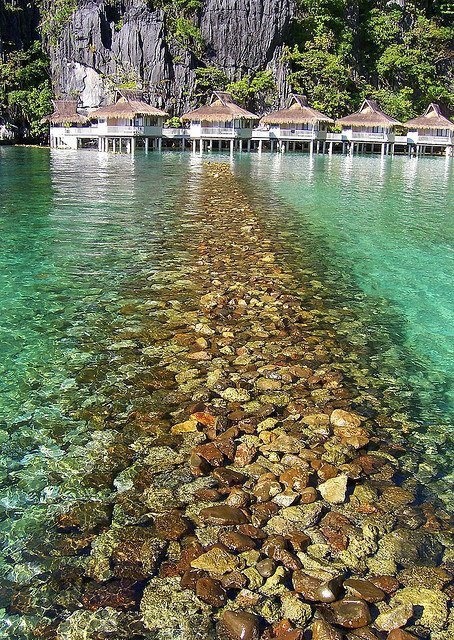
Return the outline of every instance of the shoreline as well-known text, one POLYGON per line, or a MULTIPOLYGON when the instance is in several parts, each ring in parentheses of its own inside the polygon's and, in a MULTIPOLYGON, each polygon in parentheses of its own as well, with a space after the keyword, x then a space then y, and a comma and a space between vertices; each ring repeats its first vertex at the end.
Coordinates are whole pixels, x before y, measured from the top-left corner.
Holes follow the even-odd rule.
POLYGON ((203 163, 195 188, 183 189, 178 210, 195 212, 189 225, 182 218, 177 250, 185 249, 177 264, 147 276, 149 323, 140 335, 129 328, 110 349, 130 349, 121 363, 137 361, 137 373, 129 384, 142 385, 149 394, 149 403, 131 401, 129 407, 112 394, 111 407, 82 407, 73 417, 89 420, 93 438, 87 449, 93 468, 89 475, 75 469, 56 514, 57 535, 46 547, 53 576, 50 597, 22 587, 13 597, 12 611, 25 616, 47 609, 40 602, 49 598, 54 619, 37 621, 33 636, 67 640, 111 634, 116 638, 255 640, 344 640, 407 640, 411 637, 450 640, 453 632, 452 616, 448 621, 448 597, 452 597, 453 547, 447 536, 452 527, 443 506, 426 500, 424 488, 410 473, 403 444, 389 442, 388 424, 375 405, 359 411, 348 374, 338 368, 341 351, 335 328, 314 331, 326 318, 321 307, 314 306, 286 260, 284 239, 271 237, 248 194, 226 164, 203 163), (73 489, 73 504, 64 500, 73 489))

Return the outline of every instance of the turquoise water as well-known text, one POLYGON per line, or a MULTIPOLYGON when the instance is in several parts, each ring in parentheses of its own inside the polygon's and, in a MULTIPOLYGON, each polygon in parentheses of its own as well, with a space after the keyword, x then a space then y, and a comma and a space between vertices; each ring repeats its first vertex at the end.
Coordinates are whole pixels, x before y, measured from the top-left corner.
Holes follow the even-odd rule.
POLYGON ((302 243, 309 241, 320 261, 328 265, 329 278, 339 278, 363 292, 370 303, 387 301, 401 320, 399 344, 405 348, 409 375, 417 386, 428 379, 438 386, 438 403, 420 407, 427 419, 443 420, 454 412, 454 162, 428 158, 420 163, 401 156, 390 159, 333 156, 312 158, 290 155, 252 161, 251 172, 253 177, 291 206, 293 222, 302 243))
MULTIPOLYGON (((154 292, 168 272, 181 279, 181 288, 189 287, 185 277, 194 204, 190 196, 197 184, 201 159, 188 154, 170 153, 131 157, 84 151, 71 153, 0 147, 0 310, 0 588, 0 635, 16 639, 29 636, 24 616, 1 613, 12 585, 47 584, 47 574, 65 563, 42 550, 53 545, 45 524, 65 503, 80 499, 102 501, 110 487, 90 480, 95 469, 109 477, 104 458, 105 447, 122 447, 121 435, 109 427, 109 416, 150 411, 150 397, 142 384, 149 374, 149 363, 140 356, 141 346, 147 343, 148 322, 158 313, 154 292)), ((351 378, 363 389, 382 384, 381 395, 398 410, 407 411, 420 427, 408 438, 447 473, 450 463, 447 444, 454 410, 453 307, 454 258, 453 187, 454 163, 436 159, 318 157, 244 154, 235 159, 234 168, 256 205, 271 236, 276 235, 277 250, 299 276, 308 300, 332 309, 332 326, 320 326, 321 335, 333 329, 344 338, 346 351, 362 352, 351 378)), ((31 610, 30 625, 41 612, 31 610)))

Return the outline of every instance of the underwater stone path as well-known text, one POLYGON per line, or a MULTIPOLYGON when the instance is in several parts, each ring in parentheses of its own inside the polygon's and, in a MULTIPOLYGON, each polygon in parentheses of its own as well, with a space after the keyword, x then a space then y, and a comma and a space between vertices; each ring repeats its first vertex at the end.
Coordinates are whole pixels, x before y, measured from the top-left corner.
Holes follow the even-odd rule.
MULTIPOLYGON (((198 212, 193 228, 185 229, 191 245, 184 270, 156 275, 156 308, 149 329, 150 343, 142 348, 140 357, 149 370, 150 410, 105 420, 115 434, 100 466, 97 481, 113 487, 109 500, 76 502, 57 517, 57 553, 65 558, 52 595, 53 606, 35 626, 35 636, 68 640, 114 638, 257 640, 410 640, 416 638, 451 640, 454 636, 454 620, 450 608, 453 592, 454 549, 450 518, 440 505, 425 500, 426 492, 401 463, 406 449, 381 437, 379 411, 352 411, 354 393, 337 364, 340 347, 333 331, 329 340, 311 330, 318 317, 301 297, 300 284, 283 261, 228 165, 209 163, 202 167, 199 190, 188 195, 198 212)), ((14 612, 27 614, 27 599, 21 591, 14 598, 14 612)))

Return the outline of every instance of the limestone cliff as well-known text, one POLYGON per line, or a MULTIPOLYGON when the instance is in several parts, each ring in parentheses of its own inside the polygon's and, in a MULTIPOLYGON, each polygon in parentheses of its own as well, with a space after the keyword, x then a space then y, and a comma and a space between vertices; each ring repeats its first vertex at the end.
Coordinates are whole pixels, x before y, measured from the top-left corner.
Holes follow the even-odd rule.
POLYGON ((157 105, 173 108, 177 114, 194 102, 195 67, 214 65, 224 71, 231 80, 236 80, 245 74, 267 68, 273 70, 278 85, 283 89, 284 75, 280 59, 284 40, 292 15, 292 0, 204 0, 200 9, 192 18, 203 39, 203 51, 196 53, 189 47, 184 47, 172 33, 167 13, 142 0, 123 0, 119 3, 108 0, 81 0, 76 10, 59 35, 58 42, 49 46, 53 81, 55 92, 64 96, 79 94, 85 107, 94 106, 106 101, 114 83, 143 81, 157 105))

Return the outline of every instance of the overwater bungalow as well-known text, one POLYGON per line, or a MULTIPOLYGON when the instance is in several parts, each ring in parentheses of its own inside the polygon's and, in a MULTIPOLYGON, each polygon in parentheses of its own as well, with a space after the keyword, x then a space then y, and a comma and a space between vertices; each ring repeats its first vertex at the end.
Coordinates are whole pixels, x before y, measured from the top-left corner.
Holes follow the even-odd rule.
POLYGON ((144 101, 142 91, 131 91, 117 90, 114 104, 101 107, 93 111, 89 116, 91 120, 97 120, 96 135, 98 139, 98 148, 102 151, 121 151, 125 145, 127 153, 134 153, 137 139, 142 141, 147 152, 151 143, 154 148, 161 149, 162 133, 164 121, 168 116, 168 114, 144 101))
POLYGON ((439 105, 435 103, 431 103, 423 114, 406 122, 405 125, 409 130, 407 137, 407 141, 409 152, 418 155, 424 155, 427 151, 431 154, 444 152, 447 156, 453 155, 454 143, 454 123, 443 115, 442 111, 439 105))
MULTIPOLYGON (((290 94, 286 108, 269 113, 260 120, 260 125, 267 127, 269 138, 271 142, 271 150, 273 150, 274 141, 277 141, 278 148, 282 151, 289 150, 291 144, 292 150, 296 150, 298 142, 303 149, 306 145, 312 153, 316 143, 318 151, 327 139, 327 129, 328 125, 335 122, 331 118, 309 106, 306 96, 297 94, 290 94)), ((260 152, 262 147, 263 130, 256 131, 260 135, 258 148, 260 152)))
POLYGON ((225 141, 233 153, 235 147, 242 150, 244 141, 246 141, 248 150, 250 150, 253 124, 260 117, 234 103, 230 94, 226 92, 214 91, 208 104, 182 115, 182 120, 189 123, 189 135, 195 152, 198 144, 200 151, 213 148, 216 140, 218 149, 222 149, 225 141))
POLYGON ((379 146, 382 154, 394 153, 394 145, 396 141, 394 130, 396 126, 401 125, 399 121, 383 112, 376 101, 371 99, 365 99, 358 111, 345 117, 338 119, 335 123, 342 126, 342 140, 344 144, 344 150, 349 149, 352 154, 355 151, 375 151, 376 146, 379 146))
POLYGON ((77 110, 78 100, 53 100, 54 112, 42 119, 50 124, 50 147, 63 149, 67 148, 76 149, 79 147, 81 139, 90 135, 90 131, 89 122, 86 116, 81 114, 77 110), (79 131, 83 129, 82 133, 79 131))

